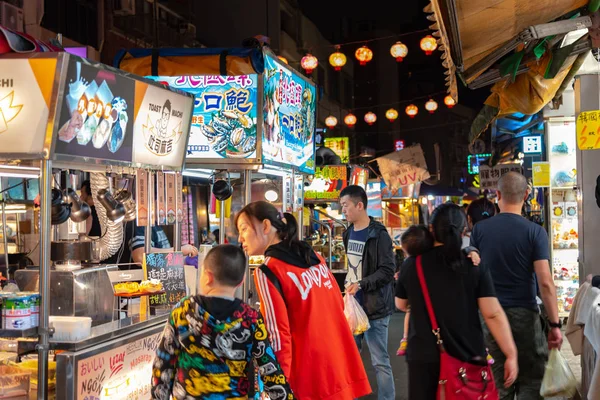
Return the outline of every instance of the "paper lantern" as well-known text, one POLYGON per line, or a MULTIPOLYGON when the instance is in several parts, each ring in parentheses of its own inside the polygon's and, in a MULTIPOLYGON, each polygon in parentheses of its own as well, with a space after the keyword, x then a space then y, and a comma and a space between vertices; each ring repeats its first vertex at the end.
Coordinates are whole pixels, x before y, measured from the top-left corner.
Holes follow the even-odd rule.
POLYGON ((377 118, 376 114, 375 114, 372 112, 368 112, 364 117, 365 122, 369 125, 373 125, 376 122, 377 118))
POLYGON ((278 56, 278 59, 284 63, 287 64, 289 64, 288 60, 284 57, 282 56, 278 56))
POLYGON ((449 108, 453 108, 456 104, 456 102, 452 96, 448 95, 444 98, 444 101, 445 105, 449 108))
POLYGON ((416 105, 412 104, 408 105, 405 110, 406 114, 411 118, 414 118, 418 113, 418 108, 416 105))
POLYGON ((437 42, 435 38, 430 35, 429 35, 420 40, 420 45, 421 49, 425 52, 426 55, 430 55, 436 50, 437 46, 437 42))
POLYGON ((408 53, 408 49, 406 45, 399 41, 390 47, 390 54, 395 58, 397 62, 402 62, 404 58, 407 54, 408 53))
POLYGON ((336 52, 332 53, 329 58, 329 62, 332 67, 333 67, 335 71, 340 71, 347 61, 347 57, 345 55, 339 51, 339 46, 336 46, 336 52))
POLYGON ((365 65, 372 60, 373 56, 373 52, 365 45, 356 50, 355 55, 356 59, 359 61, 360 65, 365 65))
POLYGON ((310 75, 313 71, 313 70, 317 68, 318 64, 318 60, 316 57, 309 53, 301 59, 301 67, 305 70, 306 74, 310 75))
POLYGON ((429 99, 425 104, 425 109, 429 111, 429 113, 433 114, 438 108, 438 103, 432 99, 429 99))
POLYGON ((357 121, 357 120, 356 116, 350 113, 351 114, 346 115, 344 119, 344 123, 349 127, 351 128, 354 127, 357 121))
POLYGON ((391 122, 394 122, 398 117, 398 111, 393 108, 390 108, 392 109, 387 110, 385 115, 387 119, 391 122))
POLYGON ((325 125, 330 128, 332 129, 333 128, 337 125, 338 121, 336 117, 334 116, 328 116, 325 120, 325 125))

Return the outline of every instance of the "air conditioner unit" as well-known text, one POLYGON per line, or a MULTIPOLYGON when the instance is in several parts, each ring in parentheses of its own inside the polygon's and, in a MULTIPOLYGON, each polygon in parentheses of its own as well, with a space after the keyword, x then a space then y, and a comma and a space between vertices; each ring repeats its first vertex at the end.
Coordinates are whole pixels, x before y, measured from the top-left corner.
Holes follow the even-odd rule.
POLYGON ((135 15, 135 0, 121 0, 115 2, 115 10, 114 10, 116 15, 135 15))
POLYGON ((23 9, 2 1, 0 4, 0 24, 8 28, 16 31, 23 32, 24 30, 24 18, 23 9))

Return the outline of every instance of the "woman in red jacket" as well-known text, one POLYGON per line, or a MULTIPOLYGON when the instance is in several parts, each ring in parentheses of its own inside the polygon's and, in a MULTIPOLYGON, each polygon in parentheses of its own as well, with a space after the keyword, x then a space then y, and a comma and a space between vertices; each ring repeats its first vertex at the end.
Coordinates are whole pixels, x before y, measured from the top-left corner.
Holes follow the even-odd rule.
POLYGON ((239 241, 248 255, 265 255, 265 263, 255 271, 254 278, 260 300, 261 308, 273 348, 295 394, 301 399, 353 399, 370 394, 371 390, 362 361, 344 314, 341 292, 324 259, 313 251, 310 245, 297 239, 297 222, 292 214, 282 214, 272 205, 261 200, 245 206, 235 218, 239 234, 239 241))

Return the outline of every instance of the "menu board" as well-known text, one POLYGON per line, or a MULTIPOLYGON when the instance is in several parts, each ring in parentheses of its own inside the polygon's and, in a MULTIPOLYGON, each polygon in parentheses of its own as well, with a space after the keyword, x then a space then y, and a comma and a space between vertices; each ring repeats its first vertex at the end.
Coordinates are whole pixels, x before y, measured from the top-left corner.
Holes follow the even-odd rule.
POLYGON ((182 252, 167 252, 165 253, 153 253, 145 255, 145 268, 147 272, 148 279, 157 279, 161 281, 165 293, 152 295, 148 297, 150 306, 165 305, 174 305, 186 296, 186 289, 184 267, 184 257, 182 252))
POLYGON ((116 348, 82 359, 78 359, 75 369, 77 374, 76 395, 76 400, 124 399, 139 400, 150 398, 152 366, 162 333, 155 333, 116 348))
POLYGON ((304 200, 309 201, 316 200, 335 201, 339 200, 340 193, 347 185, 347 166, 325 166, 316 168, 313 181, 311 183, 306 189, 304 195, 304 200))
POLYGON ((134 113, 135 81, 116 74, 112 72, 95 66, 75 57, 70 57, 67 69, 66 78, 67 82, 59 120, 59 127, 55 149, 55 153, 70 156, 88 157, 125 162, 132 162, 132 153, 134 113))
POLYGON ((41 154, 44 148, 45 133, 49 122, 51 97, 54 86, 57 60, 53 58, 25 59, 4 59, 0 61, 2 72, 0 83, 0 153, 18 153, 41 154))
POLYGON ((233 76, 214 76, 210 75, 196 76, 164 77, 147 77, 171 86, 194 94, 195 98, 190 137, 187 148, 187 158, 198 159, 256 158, 257 128, 257 108, 258 74, 233 76))
POLYGON ((269 54, 265 54, 263 122, 263 159, 268 162, 296 167, 302 172, 313 174, 315 170, 315 118, 317 98, 315 85, 285 65, 269 54))

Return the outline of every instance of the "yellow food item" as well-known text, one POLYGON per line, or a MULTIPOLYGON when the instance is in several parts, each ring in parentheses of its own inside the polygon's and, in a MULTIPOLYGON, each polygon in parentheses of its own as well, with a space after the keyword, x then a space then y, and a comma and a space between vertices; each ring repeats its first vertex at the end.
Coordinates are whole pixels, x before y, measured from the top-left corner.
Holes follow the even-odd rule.
POLYGON ((155 279, 151 279, 151 280, 142 281, 139 286, 140 291, 143 292, 148 292, 152 293, 160 291, 164 288, 162 284, 159 280, 155 279))
POLYGON ((124 283, 119 283, 115 285, 114 286, 115 293, 120 294, 131 294, 136 293, 140 291, 140 285, 136 282, 126 282, 124 283))

